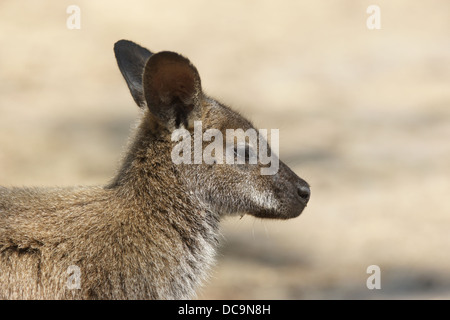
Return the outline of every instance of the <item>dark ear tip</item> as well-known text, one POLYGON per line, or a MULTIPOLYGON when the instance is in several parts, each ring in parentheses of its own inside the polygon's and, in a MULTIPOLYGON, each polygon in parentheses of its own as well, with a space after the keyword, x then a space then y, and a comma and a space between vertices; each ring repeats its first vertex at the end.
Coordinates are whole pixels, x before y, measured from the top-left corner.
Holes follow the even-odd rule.
POLYGON ((137 44, 133 42, 128 40, 123 39, 118 41, 114 44, 114 50, 116 53, 123 49, 132 47, 136 47, 138 46, 137 44))
POLYGON ((118 46, 124 43, 130 42, 131 41, 124 39, 120 39, 122 40, 117 40, 119 41, 115 42, 114 47, 118 46))
POLYGON ((142 77, 147 60, 151 57, 153 53, 147 49, 129 40, 121 39, 114 44, 114 52, 118 66, 128 86, 133 98, 139 107, 145 104, 142 82, 142 77))
POLYGON ((134 58, 144 58, 144 63, 151 55, 152 57, 153 53, 147 49, 132 41, 123 39, 118 41, 114 44, 114 52, 117 58, 121 59, 125 56, 131 56, 134 58))
POLYGON ((119 48, 125 44, 131 42, 128 40, 123 39, 121 40, 120 40, 116 42, 115 41, 114 48, 115 49, 119 48))

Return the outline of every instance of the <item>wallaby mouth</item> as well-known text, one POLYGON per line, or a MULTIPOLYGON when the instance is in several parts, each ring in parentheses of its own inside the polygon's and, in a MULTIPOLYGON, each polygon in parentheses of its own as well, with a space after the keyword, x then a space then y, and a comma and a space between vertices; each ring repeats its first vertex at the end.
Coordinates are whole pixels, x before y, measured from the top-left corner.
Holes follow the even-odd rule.
POLYGON ((286 210, 278 211, 264 210, 252 212, 249 214, 257 218, 270 219, 286 220, 298 217, 303 212, 306 207, 306 205, 300 204, 295 207, 292 207, 286 210))
POLYGON ((284 163, 280 161, 280 171, 270 180, 278 203, 278 205, 274 206, 273 211, 265 212, 259 212, 256 216, 263 217, 281 219, 289 219, 297 217, 302 213, 307 206, 311 196, 311 189, 309 184, 294 172, 284 163))
POLYGON ((298 202, 298 204, 296 203, 292 204, 292 214, 293 215, 288 218, 294 218, 299 216, 304 210, 306 208, 310 198, 311 194, 311 192, 309 184, 305 181, 299 177, 299 181, 296 186, 297 192, 294 197, 293 201, 298 202))
POLYGON ((298 217, 304 210, 306 208, 311 196, 311 192, 309 184, 305 181, 297 176, 297 180, 295 186, 296 191, 292 196, 288 197, 288 201, 287 207, 283 213, 281 219, 288 219, 298 217))
POLYGON ((310 188, 306 186, 301 186, 303 187, 297 189, 297 193, 293 193, 290 195, 284 194, 287 195, 280 200, 281 205, 275 207, 270 209, 263 209, 257 210, 250 212, 251 215, 258 218, 271 219, 276 219, 285 220, 295 218, 299 216, 304 210, 307 206, 310 196, 310 188))

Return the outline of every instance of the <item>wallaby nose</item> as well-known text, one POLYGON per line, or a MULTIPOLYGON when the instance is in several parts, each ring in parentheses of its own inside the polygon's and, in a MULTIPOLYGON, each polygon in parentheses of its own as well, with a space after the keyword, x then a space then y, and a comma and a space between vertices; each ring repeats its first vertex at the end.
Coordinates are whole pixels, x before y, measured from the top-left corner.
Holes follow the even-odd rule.
POLYGON ((297 187, 297 193, 301 199, 305 202, 305 204, 309 201, 311 192, 309 186, 305 184, 298 184, 297 187))

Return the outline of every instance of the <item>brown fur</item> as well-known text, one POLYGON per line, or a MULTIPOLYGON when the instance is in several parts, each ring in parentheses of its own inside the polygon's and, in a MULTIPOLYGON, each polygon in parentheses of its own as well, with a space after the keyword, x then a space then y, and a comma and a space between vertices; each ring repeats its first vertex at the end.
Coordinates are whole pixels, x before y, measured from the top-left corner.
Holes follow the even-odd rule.
POLYGON ((115 45, 116 58, 134 99, 143 110, 141 121, 117 176, 105 187, 43 188, 0 188, 0 298, 7 299, 176 299, 193 297, 196 287, 206 278, 218 240, 218 227, 220 219, 226 215, 247 213, 260 217, 285 219, 297 216, 301 213, 309 198, 309 187, 282 162, 278 173, 273 176, 260 176, 259 165, 238 165, 174 164, 171 158, 172 147, 171 132, 178 127, 192 128, 193 120, 202 120, 204 129, 253 128, 250 122, 229 108, 206 96, 201 90, 200 78, 196 69, 186 58, 171 52, 153 53, 131 42, 122 40, 115 45), (77 266, 80 271, 80 289, 68 288, 69 266, 77 266), (276 205, 267 206, 263 197, 273 198, 276 205))

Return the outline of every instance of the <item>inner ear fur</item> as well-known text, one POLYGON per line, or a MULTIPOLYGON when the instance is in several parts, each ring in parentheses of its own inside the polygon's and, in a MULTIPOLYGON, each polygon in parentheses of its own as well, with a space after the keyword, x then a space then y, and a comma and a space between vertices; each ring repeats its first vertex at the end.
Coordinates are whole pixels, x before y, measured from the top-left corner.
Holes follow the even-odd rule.
POLYGON ((200 77, 197 70, 188 59, 174 52, 165 51, 153 55, 147 62, 145 68, 143 78, 144 95, 150 112, 156 116, 159 120, 167 125, 173 126, 177 129, 181 124, 188 128, 189 119, 196 109, 200 108, 200 102, 202 91, 200 77))

